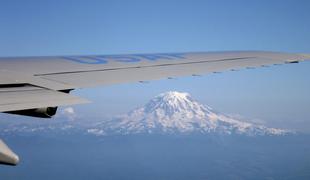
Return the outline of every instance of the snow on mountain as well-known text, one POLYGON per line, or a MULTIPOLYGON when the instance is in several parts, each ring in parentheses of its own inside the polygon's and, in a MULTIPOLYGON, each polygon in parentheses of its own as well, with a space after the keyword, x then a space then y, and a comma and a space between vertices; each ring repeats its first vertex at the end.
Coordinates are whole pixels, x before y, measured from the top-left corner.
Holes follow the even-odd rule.
POLYGON ((187 134, 194 133, 209 133, 232 134, 259 135, 283 135, 289 133, 289 131, 280 129, 270 128, 261 125, 257 125, 237 120, 225 115, 214 112, 210 107, 203 105, 196 101, 187 93, 183 93, 172 91, 163 93, 150 100, 145 106, 135 109, 127 114, 107 122, 98 123, 96 128, 92 130, 102 130, 107 133, 133 134, 144 133, 157 133, 166 134, 183 133, 187 134))
POLYGON ((214 111, 209 107, 201 104, 193 99, 188 93, 182 93, 174 91, 170 91, 159 95, 150 100, 145 106, 135 109, 127 114, 108 120, 92 121, 84 119, 79 121, 76 114, 72 108, 65 108, 61 114, 62 118, 59 117, 51 121, 43 121, 32 123, 26 121, 16 124, 10 123, 0 129, 0 133, 42 133, 46 132, 69 133, 82 132, 87 134, 91 134, 99 136, 120 134, 124 135, 129 134, 140 134, 144 133, 151 134, 206 134, 210 133, 227 134, 236 134, 252 136, 259 135, 284 135, 292 133, 291 131, 273 128, 268 128, 264 126, 242 121, 214 111))

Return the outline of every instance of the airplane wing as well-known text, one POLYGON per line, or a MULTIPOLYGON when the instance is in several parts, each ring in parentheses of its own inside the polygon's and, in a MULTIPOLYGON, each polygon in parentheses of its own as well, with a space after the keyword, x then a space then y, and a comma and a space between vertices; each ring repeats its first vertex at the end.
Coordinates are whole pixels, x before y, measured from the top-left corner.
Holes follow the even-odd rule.
MULTIPOLYGON (((68 92, 73 89, 120 83, 144 81, 183 76, 196 75, 248 68, 289 63, 294 63, 308 59, 310 59, 309 55, 304 55, 284 53, 251 51, 245 51, 243 52, 209 52, 187 53, 136 54, 128 55, 103 55, 81 56, 65 56, 43 57, 18 57, 0 58, 0 112, 6 112, 25 115, 40 116, 39 111, 41 113, 47 110, 46 107, 56 107, 60 105, 65 105, 83 103, 88 102, 78 97, 71 96, 68 92)), ((44 117, 49 117, 55 113, 51 113, 44 117)))

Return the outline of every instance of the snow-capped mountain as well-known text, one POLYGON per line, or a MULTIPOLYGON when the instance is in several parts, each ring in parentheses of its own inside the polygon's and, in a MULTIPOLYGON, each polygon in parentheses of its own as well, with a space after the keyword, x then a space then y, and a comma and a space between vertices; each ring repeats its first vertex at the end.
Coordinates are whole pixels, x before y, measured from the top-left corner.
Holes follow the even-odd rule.
POLYGON ((188 93, 183 93, 172 91, 163 93, 153 98, 144 106, 133 110, 127 114, 116 117, 109 120, 90 120, 82 119, 73 120, 76 115, 73 109, 65 109, 62 115, 68 114, 67 120, 63 117, 59 119, 59 117, 51 121, 43 121, 32 123, 28 121, 20 121, 20 123, 9 123, 0 129, 0 133, 12 134, 19 133, 39 133, 46 132, 51 133, 55 132, 60 133, 75 133, 80 132, 88 134, 101 135, 116 135, 139 134, 147 133, 148 134, 207 134, 211 133, 224 134, 238 134, 251 136, 260 135, 284 135, 293 133, 291 131, 273 128, 268 128, 264 126, 242 121, 214 111, 209 107, 201 104, 193 99, 188 93))
POLYGON ((188 93, 183 93, 172 91, 163 93, 150 100, 145 106, 135 109, 127 114, 107 122, 98 123, 94 128, 89 130, 90 133, 99 134, 107 134, 111 133, 128 134, 151 133, 169 134, 182 133, 188 134, 193 133, 205 133, 235 134, 256 135, 283 135, 289 133, 290 131, 280 129, 270 128, 263 126, 241 121, 222 114, 216 113, 209 107, 201 104, 193 99, 188 93))

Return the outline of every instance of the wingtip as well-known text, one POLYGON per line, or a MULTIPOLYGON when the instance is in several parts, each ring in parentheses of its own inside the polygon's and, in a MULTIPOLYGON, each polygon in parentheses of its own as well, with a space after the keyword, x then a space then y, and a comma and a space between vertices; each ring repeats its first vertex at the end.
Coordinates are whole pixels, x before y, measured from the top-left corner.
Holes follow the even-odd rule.
POLYGON ((310 60, 310 54, 298 54, 302 56, 304 60, 310 60))
POLYGON ((18 155, 13 152, 1 139, 0 141, 0 164, 6 165, 10 165, 15 166, 19 163, 20 160, 18 155))
POLYGON ((4 161, 0 161, 0 164, 5 165, 13 166, 17 166, 18 165, 20 160, 18 155, 15 154, 11 156, 7 159, 9 160, 4 161))

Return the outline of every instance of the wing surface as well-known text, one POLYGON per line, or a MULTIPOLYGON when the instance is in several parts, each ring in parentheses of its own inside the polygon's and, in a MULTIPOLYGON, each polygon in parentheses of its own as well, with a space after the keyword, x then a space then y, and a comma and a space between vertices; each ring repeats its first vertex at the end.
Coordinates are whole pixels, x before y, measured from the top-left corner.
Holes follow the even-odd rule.
POLYGON ((209 52, 187 53, 171 53, 149 54, 115 55, 70 56, 38 57, 32 57, 0 58, 0 112, 11 110, 17 110, 48 106, 66 105, 84 102, 83 100, 73 97, 68 94, 58 91, 80 88, 121 83, 144 81, 192 75, 197 75, 220 72, 245 68, 251 68, 289 63, 294 63, 308 59, 310 55, 304 55, 272 52, 250 51, 236 52, 209 52), (21 88, 20 85, 28 85, 21 88))

